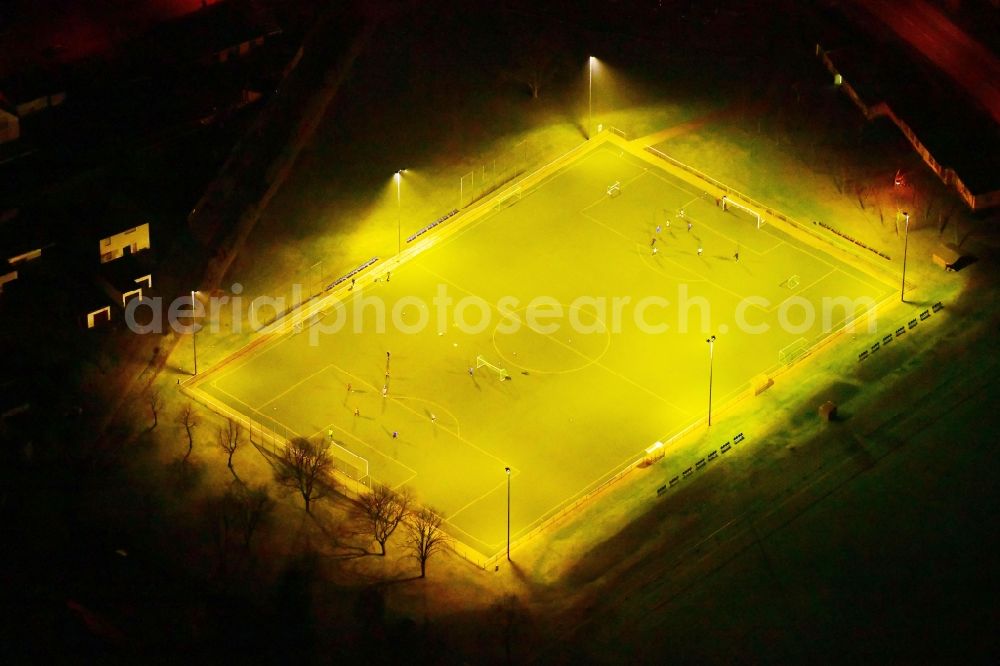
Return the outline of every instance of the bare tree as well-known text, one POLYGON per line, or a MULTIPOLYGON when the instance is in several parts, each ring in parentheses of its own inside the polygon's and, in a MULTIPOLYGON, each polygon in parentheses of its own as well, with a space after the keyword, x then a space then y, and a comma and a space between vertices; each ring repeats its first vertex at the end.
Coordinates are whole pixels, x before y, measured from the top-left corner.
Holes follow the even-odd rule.
POLYGON ((406 545, 411 555, 420 562, 421 573, 420 577, 424 579, 426 572, 426 564, 432 555, 445 548, 448 543, 448 538, 441 528, 442 518, 430 509, 422 508, 415 512, 411 512, 405 523, 405 527, 407 534, 406 545))
POLYGON ((386 554, 386 543, 407 515, 411 501, 409 493, 405 490, 401 493, 397 493, 387 486, 379 484, 360 496, 357 503, 359 512, 369 532, 380 545, 382 557, 386 554))
POLYGON ((188 401, 181 409, 177 416, 177 420, 184 428, 186 432, 189 444, 188 449, 183 459, 186 462, 193 449, 193 428, 199 424, 200 418, 192 403, 188 401))
POLYGON ((564 48, 554 41, 553 34, 529 30, 520 25, 512 37, 511 46, 512 65, 503 72, 503 76, 526 86, 533 100, 539 97, 541 89, 552 81, 562 68, 564 48))
POLYGON ((254 535, 260 526, 266 522, 274 508, 275 504, 268 493, 266 485, 252 486, 247 486, 241 483, 234 483, 227 492, 227 500, 232 523, 241 535, 244 548, 249 549, 254 535))
POLYGON ((223 451, 228 454, 227 466, 231 470, 233 469, 232 460, 233 455, 236 451, 242 441, 243 429, 241 425, 231 418, 227 418, 226 424, 219 427, 217 433, 218 444, 223 451))
POLYGON ((332 467, 333 461, 326 444, 316 444, 304 438, 294 438, 286 446, 280 457, 280 463, 276 475, 279 482, 298 491, 304 500, 306 512, 311 513, 311 502, 322 497, 321 481, 332 467))
POLYGON ((247 557, 251 555, 251 541, 259 527, 267 520, 274 508, 274 502, 269 496, 265 486, 248 487, 240 482, 233 482, 224 494, 210 499, 204 509, 207 524, 216 546, 218 555, 217 572, 224 575, 231 570, 233 565, 245 564, 247 557))
POLYGON ((512 648, 523 627, 530 626, 531 622, 526 609, 517 595, 507 594, 493 604, 493 609, 497 616, 497 624, 504 647, 507 665, 512 663, 512 648))
POLYGON ((163 399, 158 389, 151 389, 147 395, 147 404, 150 410, 153 422, 152 428, 155 428, 158 424, 158 413, 163 405, 163 399))

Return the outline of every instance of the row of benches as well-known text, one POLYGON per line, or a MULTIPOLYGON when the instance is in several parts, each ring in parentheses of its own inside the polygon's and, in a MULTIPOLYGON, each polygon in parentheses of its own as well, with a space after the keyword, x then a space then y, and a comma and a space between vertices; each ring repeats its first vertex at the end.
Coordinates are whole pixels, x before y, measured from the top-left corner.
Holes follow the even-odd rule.
POLYGON ((355 276, 378 261, 379 257, 373 257, 348 273, 340 277, 326 287, 325 287, 324 291, 328 291, 332 289, 355 276))
POLYGON ((867 245, 863 242, 850 236, 823 222, 814 220, 813 224, 817 225, 849 241, 862 248, 870 251, 887 260, 891 260, 890 256, 878 250, 867 245))
POLYGON ((693 475, 695 471, 701 470, 710 462, 717 459, 720 454, 726 454, 736 445, 744 441, 745 438, 743 433, 738 433, 732 440, 732 444, 728 440, 718 449, 711 452, 697 461, 694 465, 687 468, 680 474, 672 477, 668 483, 657 488, 657 496, 661 496, 666 493, 668 489, 677 485, 681 479, 686 479, 693 475))
POLYGON ((458 213, 459 209, 453 209, 433 222, 413 234, 407 238, 407 242, 410 243, 417 239, 417 238, 458 213))
MULTIPOLYGON (((864 350, 858 354, 858 360, 863 361, 873 354, 889 344, 895 339, 900 337, 910 330, 914 329, 918 324, 918 318, 913 318, 904 326, 899 326, 894 333, 885 334, 881 339, 875 341, 869 348, 864 350)), ((943 305, 940 301, 933 305, 931 309, 922 311, 919 315, 919 321, 925 321, 931 317, 931 311, 936 313, 943 309, 943 305)))

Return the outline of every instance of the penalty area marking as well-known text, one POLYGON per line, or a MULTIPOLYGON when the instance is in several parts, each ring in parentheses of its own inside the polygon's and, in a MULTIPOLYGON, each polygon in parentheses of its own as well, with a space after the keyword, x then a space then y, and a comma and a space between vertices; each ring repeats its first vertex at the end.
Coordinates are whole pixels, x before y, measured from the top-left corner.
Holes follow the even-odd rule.
MULTIPOLYGON (((560 303, 561 307, 578 311, 593 317, 594 321, 600 323, 605 340, 604 348, 595 356, 591 356, 565 343, 553 334, 542 333, 524 324, 524 319, 518 314, 527 308, 520 308, 510 313, 518 316, 516 320, 529 331, 543 338, 554 342, 579 356, 584 362, 579 366, 558 370, 545 370, 524 365, 519 359, 508 357, 500 347, 497 336, 497 329, 501 326, 501 322, 495 325, 491 336, 494 348, 499 355, 510 365, 532 373, 541 374, 566 374, 582 370, 598 363, 608 352, 611 342, 611 334, 605 321, 595 314, 576 306, 570 304, 560 303)), ((591 334, 578 334, 582 335, 593 335, 591 334)))

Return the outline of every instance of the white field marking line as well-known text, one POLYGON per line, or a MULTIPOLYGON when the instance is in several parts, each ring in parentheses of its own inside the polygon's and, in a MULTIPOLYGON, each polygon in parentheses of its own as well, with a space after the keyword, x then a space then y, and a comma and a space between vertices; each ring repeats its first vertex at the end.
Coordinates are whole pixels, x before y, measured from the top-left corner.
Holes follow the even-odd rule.
MULTIPOLYGON (((469 541, 482 544, 492 549, 497 549, 492 555, 486 555, 476 549, 466 541, 462 541, 463 545, 472 548, 486 559, 493 557, 499 553, 502 545, 506 542, 502 541, 499 544, 495 543, 488 543, 485 541, 453 523, 451 518, 444 518, 445 522, 455 531, 459 532, 469 538, 469 541)), ((512 546, 514 541, 512 537, 512 546)))
MULTIPOLYGON (((261 418, 261 422, 265 418, 282 427, 285 433, 289 433, 296 436, 301 436, 294 429, 290 428, 282 421, 275 417, 264 415, 260 409, 255 408, 239 398, 222 388, 215 385, 214 388, 249 410, 247 417, 252 421, 250 414, 258 414, 261 418)), ((339 426, 334 425, 337 429, 342 431, 346 435, 353 438, 362 444, 404 468, 412 474, 411 479, 417 475, 417 471, 405 464, 397 460, 390 458, 373 446, 369 445, 366 441, 348 432, 339 426)), ((281 434, 275 431, 276 436, 281 437, 281 434)), ((329 369, 329 365, 323 369, 329 369)), ((344 373, 353 377, 350 373, 344 373)), ((342 372, 342 369, 336 368, 342 372)))
MULTIPOLYGON (((710 285, 715 288, 728 294, 739 301, 743 301, 748 297, 743 294, 737 292, 712 279, 712 278, 693 270, 691 271, 702 277, 699 281, 710 285)), ((762 310, 761 306, 751 303, 750 306, 762 310)))
MULTIPOLYGON (((453 433, 453 436, 456 440, 465 444, 486 456, 495 460, 499 463, 505 464, 503 460, 499 458, 458 434, 453 433)), ((411 398, 413 396, 400 396, 398 399, 390 394, 386 398, 391 400, 407 411, 422 419, 427 418, 404 403, 404 399, 411 398)), ((376 387, 362 378, 358 380, 367 385, 374 391, 376 387)), ((330 365, 347 374, 343 369, 331 363, 330 365)))
POLYGON ((687 184, 675 178, 660 173, 659 167, 653 166, 650 173, 664 183, 669 186, 681 192, 691 196, 695 199, 700 199, 702 194, 708 194, 702 190, 692 189, 686 186, 687 184))
MULTIPOLYGON (((696 191, 691 190, 677 186, 672 180, 654 170, 652 171, 653 175, 669 185, 675 186, 675 188, 692 195, 695 195, 693 199, 683 206, 685 207, 697 201, 703 201, 701 194, 708 194, 704 191, 696 195, 696 191)), ((715 232, 731 241, 736 242, 719 232, 715 232)), ((762 255, 762 252, 749 247, 747 248, 762 255)), ((705 227, 710 229, 713 228, 707 224, 709 223, 703 223, 705 227)), ((767 231, 767 224, 759 230, 767 231)), ((782 239, 774 237, 780 242, 782 239)), ((768 234, 773 237, 773 234, 768 234)))
MULTIPOLYGON (((612 335, 605 322, 595 315, 595 320, 601 323, 605 337, 605 343, 599 354, 591 358, 582 352, 576 353, 587 362, 582 365, 564 370, 545 370, 525 365, 521 362, 508 359, 501 349, 497 339, 497 327, 494 328, 491 334, 491 341, 495 350, 499 357, 522 370, 539 374, 561 375, 581 371, 597 363, 599 359, 606 355, 611 345, 612 335)), ((519 316, 517 321, 523 324, 523 320, 519 316)), ((536 334, 538 333, 529 327, 527 328, 536 334)), ((585 310, 578 308, 581 312, 585 310)))
POLYGON ((803 288, 797 289, 797 293, 788 296, 772 307, 765 311, 769 314, 779 309, 783 304, 799 294, 807 291, 816 285, 825 280, 839 270, 836 267, 812 282, 803 288))
MULTIPOLYGON (((456 436, 460 436, 460 421, 457 416, 442 404, 435 401, 413 396, 398 396, 396 400, 410 400, 424 403, 435 406, 443 413, 451 418, 455 425, 454 430, 445 426, 441 426, 445 431, 450 432, 456 436)), ((433 422, 437 425, 437 420, 433 422)))
MULTIPOLYGON (((698 275, 703 277, 698 281, 705 282, 735 298, 740 301, 744 301, 748 297, 735 291, 730 289, 721 283, 694 271, 691 271, 698 275)), ((703 224, 703 228, 714 234, 722 237, 731 242, 739 244, 739 243, 725 234, 716 230, 710 225, 699 222, 699 226, 703 224)), ((776 305, 769 310, 765 309, 755 303, 751 303, 750 306, 768 314, 778 307, 776 305)), ((759 256, 761 253, 753 248, 744 245, 743 249, 759 256)), ((835 271, 837 267, 831 264, 824 262, 835 271)), ((676 262, 676 260, 668 258, 670 260, 676 262)), ((783 300, 792 297, 790 296, 783 300)))
MULTIPOLYGON (((234 401, 244 406, 248 410, 247 417, 252 423, 253 418, 250 414, 258 414, 258 420, 263 427, 263 419, 269 420, 276 425, 280 425, 285 433, 290 433, 298 435, 295 431, 291 429, 282 421, 275 417, 265 415, 260 411, 234 395, 219 387, 214 387, 218 390, 234 401)), ((276 430, 268 428, 273 432, 276 437, 280 438, 283 436, 276 430)))
MULTIPOLYGON (((468 508, 478 503, 493 493, 502 488, 506 485, 507 481, 501 481, 501 482, 479 496, 473 499, 455 511, 449 514, 449 520, 453 520, 468 508)), ((515 468, 511 467, 511 474, 515 475, 515 468)))
MULTIPOLYGON (((838 262, 839 266, 831 263, 822 257, 815 254, 809 251, 811 248, 806 244, 800 241, 801 247, 796 244, 789 244, 792 249, 823 263, 832 268, 841 270, 845 275, 865 284, 867 287, 878 287, 892 286, 871 275, 866 271, 855 268, 851 263, 839 259, 829 254, 826 255, 838 262), (852 275, 843 270, 844 266, 850 267, 864 278, 859 278, 852 275), (868 278, 876 281, 876 283, 870 282, 868 278)), ((772 235, 769 228, 770 225, 764 225, 763 230, 772 235)), ((833 245, 834 248, 846 252, 835 245, 833 245)))
MULTIPOLYGON (((630 185, 643 176, 648 175, 649 169, 648 167, 643 167, 641 172, 620 184, 623 188, 630 185)), ((593 202, 584 206, 580 211, 585 211, 600 204, 608 199, 608 195, 603 195, 594 200, 593 202)))
MULTIPOLYGON (((566 370, 544 370, 524 365, 523 363, 507 358, 497 342, 497 325, 493 329, 491 336, 491 341, 496 352, 501 359, 523 370, 540 374, 567 374, 580 371, 593 365, 601 358, 606 355, 611 346, 612 334, 605 320, 594 313, 594 320, 601 324, 605 342, 600 352, 593 357, 588 356, 582 352, 576 352, 586 363, 580 366, 566 370)), ((570 309, 574 309, 580 312, 588 312, 582 308, 569 304, 559 303, 570 309)), ((517 321, 524 326, 524 322, 516 311, 512 313, 518 316, 517 321)), ((535 330, 528 326, 528 330, 538 334, 535 330)), ((471 293, 456 285, 458 289, 471 293)), ((550 337, 550 335, 543 336, 550 337)))
POLYGON ((662 256, 663 259, 678 268, 697 276, 696 278, 684 277, 674 275, 665 271, 653 262, 653 255, 650 251, 649 247, 642 244, 636 243, 635 246, 636 253, 640 256, 641 261, 646 264, 649 269, 659 274, 663 277, 677 282, 686 284, 697 283, 708 283, 708 280, 696 272, 681 265, 677 260, 670 256, 665 252, 658 252, 656 256, 662 256))
MULTIPOLYGON (((209 383, 213 383, 231 374, 267 351, 293 337, 296 333, 293 328, 265 331, 269 327, 265 326, 253 332, 260 334, 273 335, 273 339, 265 342, 260 350, 256 350, 239 363, 231 367, 226 366, 226 371, 209 383)), ((486 212, 472 220, 463 222, 459 225, 448 227, 455 230, 444 236, 425 239, 433 241, 408 257, 407 261, 398 265, 400 268, 407 263, 413 262, 426 251, 438 246, 444 246, 467 231, 476 227, 493 217, 490 211, 486 212)), ((566 164, 529 187, 533 190, 537 190, 576 168, 590 157, 597 155, 601 147, 596 145, 593 151, 585 151, 566 164)), ((360 287, 358 292, 345 295, 332 292, 322 297, 320 301, 337 301, 344 303, 355 296, 364 288, 360 287)), ((587 144, 583 143, 533 172, 547 168, 587 144)), ((316 314, 324 318, 330 313, 330 306, 317 306, 316 314)), ((468 211, 471 213, 484 206, 488 198, 483 199, 468 211)), ((232 353, 228 358, 240 353, 243 348, 253 343, 252 341, 232 353)), ((313 317, 304 317, 304 323, 313 317)), ((224 364, 227 359, 223 359, 219 364, 224 364)), ((212 373, 210 368, 205 374, 212 373)), ((523 182, 523 177, 517 184, 523 182)))
POLYGON ((627 469, 631 469, 634 463, 638 461, 641 455, 636 455, 625 459, 621 462, 595 478, 574 493, 560 500, 542 513, 530 523, 519 530, 512 536, 512 543, 523 536, 556 516, 574 502, 581 501, 597 490, 602 484, 614 474, 623 472, 627 469))
MULTIPOLYGON (((630 384, 683 415, 683 410, 662 396, 623 374, 606 366, 597 359, 592 359, 552 335, 543 335, 557 344, 576 354, 587 361, 591 361, 586 367, 596 366, 630 384)), ((425 267, 421 267, 426 271, 440 280, 469 295, 485 300, 451 280, 425 267)), ((491 308, 503 314, 495 304, 489 303, 491 308)))
MULTIPOLYGON (((429 250, 433 248, 445 247, 473 229, 493 219, 501 211, 487 211, 476 219, 467 223, 446 237, 435 239, 433 244, 425 249, 429 250)), ((568 164, 561 167, 555 172, 543 178, 538 182, 528 187, 531 192, 537 192, 577 168, 588 158, 598 153, 590 152, 576 157, 568 164)), ((420 255, 414 255, 408 262, 418 266, 417 260, 420 255)), ((484 197, 477 206, 483 205, 488 197, 484 197)))
MULTIPOLYGON (((214 377, 209 383, 214 386, 217 386, 216 382, 223 380, 253 361, 271 351, 279 345, 284 343, 290 336, 286 335, 287 331, 282 333, 263 333, 266 335, 273 335, 272 339, 267 341, 262 344, 260 349, 256 350, 249 354, 238 363, 227 366, 223 368, 223 372, 214 377)), ((233 355, 238 354, 242 349, 235 351, 233 355)), ((252 345, 252 341, 243 346, 252 345)), ((212 368, 206 372, 213 373, 212 368)), ((226 363, 224 359, 219 363, 226 363)))
MULTIPOLYGON (((869 286, 883 286, 892 287, 892 285, 871 274, 866 270, 857 268, 850 262, 839 258, 833 254, 819 250, 823 256, 829 257, 838 262, 842 266, 836 266, 810 251, 814 249, 806 243, 798 240, 789 234, 783 234, 795 240, 797 244, 789 244, 793 249, 830 266, 843 270, 843 266, 849 267, 866 278, 858 280, 869 286), (868 278, 876 282, 869 282, 868 278)), ((846 250, 833 243, 829 243, 834 250, 852 256, 846 250)), ((810 236, 811 234, 803 229, 798 229, 793 223, 791 226, 801 233, 810 236)), ((761 229, 774 236, 770 229, 771 225, 766 225, 761 229)), ((825 238, 818 236, 813 236, 814 239, 823 242, 825 238)))
POLYGON ((267 401, 261 404, 261 408, 265 407, 287 394, 302 384, 310 380, 314 377, 324 372, 331 367, 336 367, 332 362, 322 368, 308 375, 291 385, 283 391, 275 395, 267 401))
MULTIPOLYGON (((764 251, 759 253, 762 256, 768 254, 788 244, 784 240, 778 239, 778 243, 774 245, 770 248, 764 251)), ((789 246, 792 247, 794 250, 794 246, 789 246)))
MULTIPOLYGON (((331 422, 312 435, 313 438, 319 436, 326 441, 326 432, 332 429, 336 429, 345 435, 345 439, 350 438, 368 449, 388 460, 409 472, 412 475, 398 485, 403 485, 419 475, 418 471, 404 463, 393 458, 384 453, 374 446, 370 444, 364 439, 348 431, 334 422, 331 422)), ((355 453, 344 447, 349 452, 365 460, 365 456, 355 453)))
POLYGON ((579 214, 619 236, 629 242, 635 242, 634 238, 629 236, 609 225, 599 220, 586 212, 586 208, 580 210, 579 214))
MULTIPOLYGON (((821 257, 808 252, 805 248, 809 248, 808 244, 798 240, 796 245, 791 245, 792 248, 828 265, 833 268, 840 268, 828 262, 821 257)), ((679 187, 669 179, 662 175, 655 169, 651 173, 668 184, 692 194, 695 192, 679 187)), ((760 229, 780 242, 785 243, 783 239, 777 237, 771 230, 769 224, 766 224, 760 229)), ((879 282, 879 284, 886 284, 877 278, 868 274, 867 271, 859 270, 858 272, 879 282)), ((853 267, 852 265, 847 262, 836 259, 840 263, 853 267)), ((843 252, 847 251, 833 244, 833 247, 843 252)), ((871 282, 863 281, 869 286, 874 286, 871 282)), ((833 257, 833 255, 824 252, 824 255, 833 257)), ((804 230, 796 229, 804 233, 809 234, 804 230)), ((769 252, 776 248, 772 248, 764 252, 769 252)), ((795 223, 790 225, 795 228, 795 223)), ((766 216, 762 215, 762 219, 766 216)), ((701 191, 707 193, 707 191, 701 191)), ((788 234, 783 234, 787 236, 788 234)))
POLYGON ((667 252, 659 252, 655 255, 651 254, 650 247, 636 242, 635 247, 636 252, 649 269, 659 274, 663 277, 677 282, 686 284, 697 283, 708 283, 709 281, 698 273, 682 265, 675 259, 667 254, 667 252), (692 274, 698 277, 682 277, 667 272, 653 262, 653 256, 661 256, 666 261, 672 264, 681 270, 692 274))
MULTIPOLYGON (((617 229, 586 212, 588 207, 580 210, 579 214, 598 225, 628 241, 635 243, 636 247, 641 250, 642 244, 635 242, 634 238, 627 235, 617 229)), ((698 277, 694 278, 686 279, 686 281, 693 282, 707 281, 697 272, 677 264, 678 267, 698 277)), ((665 272, 658 268, 651 267, 662 275, 677 280, 681 280, 685 278, 676 277, 665 272)))
POLYGON ((681 206, 681 210, 685 209, 693 203, 697 202, 702 200, 700 196, 696 196, 681 206))

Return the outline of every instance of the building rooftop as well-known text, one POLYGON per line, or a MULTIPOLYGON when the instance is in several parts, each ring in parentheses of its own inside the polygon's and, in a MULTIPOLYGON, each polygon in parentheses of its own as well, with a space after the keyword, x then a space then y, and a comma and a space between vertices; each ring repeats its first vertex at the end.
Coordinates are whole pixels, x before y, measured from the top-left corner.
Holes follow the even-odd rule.
POLYGON ((862 34, 846 18, 831 12, 819 42, 838 70, 869 107, 884 101, 901 120, 907 124, 940 164, 952 168, 975 194, 1000 189, 1000 128, 986 110, 982 109, 943 73, 890 35, 862 34))

